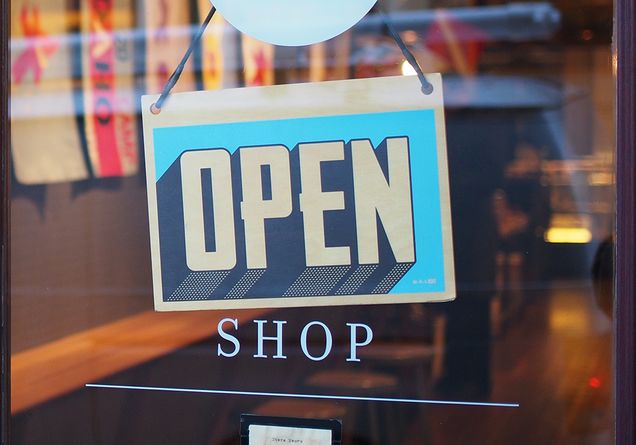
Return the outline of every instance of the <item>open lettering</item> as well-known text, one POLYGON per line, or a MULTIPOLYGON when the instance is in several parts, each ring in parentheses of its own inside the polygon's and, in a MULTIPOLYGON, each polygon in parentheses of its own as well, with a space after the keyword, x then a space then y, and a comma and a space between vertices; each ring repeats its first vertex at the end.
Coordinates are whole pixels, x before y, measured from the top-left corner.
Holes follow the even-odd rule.
MULTIPOLYGON (((240 261, 247 270, 264 270, 277 261, 269 251, 274 239, 280 246, 286 231, 295 244, 300 240, 304 246, 304 267, 376 265, 382 262, 382 257, 388 257, 392 263, 414 263, 415 257, 408 137, 388 137, 376 150, 369 140, 337 141, 301 143, 291 151, 282 145, 240 148, 234 156, 224 149, 187 151, 181 156, 180 168, 184 214, 186 263, 191 271, 215 271, 232 270, 240 261), (302 232, 302 237, 292 238, 295 232, 302 232), (388 247, 383 251, 380 242, 388 247), (337 225, 338 235, 333 234, 337 225)), ((278 246, 278 256, 286 252, 278 246)))
MULTIPOLYGON (((333 341, 332 333, 329 327, 320 321, 311 321, 305 325, 300 334, 299 341, 301 349, 306 358, 313 361, 321 361, 328 357, 332 351, 333 341), (324 345, 320 353, 308 351, 308 336, 311 330, 324 336, 324 345)), ((276 327, 269 324, 267 320, 253 320, 257 328, 257 338, 256 351, 253 357, 265 359, 271 356, 274 359, 288 359, 284 352, 283 331, 287 321, 275 320, 271 323, 276 327), (265 342, 273 343, 268 353, 266 350, 265 342), (265 335, 267 329, 275 335, 265 335)), ((241 349, 240 340, 227 330, 239 331, 238 319, 224 318, 217 325, 218 335, 226 342, 217 344, 217 356, 234 357, 238 355, 241 349)), ((368 325, 361 323, 345 323, 349 329, 349 355, 346 361, 351 362, 360 362, 358 355, 358 349, 369 345, 373 339, 373 331, 368 325)))

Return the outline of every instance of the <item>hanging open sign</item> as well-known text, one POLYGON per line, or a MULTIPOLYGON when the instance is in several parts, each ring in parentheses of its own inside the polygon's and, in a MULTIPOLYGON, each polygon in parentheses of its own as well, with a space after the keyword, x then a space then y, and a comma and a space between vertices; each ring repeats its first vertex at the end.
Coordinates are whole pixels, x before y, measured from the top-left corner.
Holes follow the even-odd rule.
POLYGON ((143 97, 145 146, 155 305, 156 310, 175 310, 422 302, 451 300, 455 295, 447 164, 441 76, 427 75, 435 90, 430 96, 421 93, 418 77, 397 77, 174 94, 158 116, 149 111, 157 96, 143 97))

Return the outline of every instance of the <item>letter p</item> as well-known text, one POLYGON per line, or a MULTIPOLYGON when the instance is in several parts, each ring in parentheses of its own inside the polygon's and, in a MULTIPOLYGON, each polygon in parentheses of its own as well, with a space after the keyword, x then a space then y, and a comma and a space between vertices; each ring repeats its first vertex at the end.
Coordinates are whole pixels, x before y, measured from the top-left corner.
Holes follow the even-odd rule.
POLYGON ((357 348, 366 346, 370 344, 373 338, 373 331, 368 325, 360 323, 346 323, 350 328, 350 356, 345 361, 352 362, 360 362, 361 360, 357 358, 357 348), (358 332, 359 328, 363 328, 366 333, 364 340, 359 341, 358 336, 358 332))

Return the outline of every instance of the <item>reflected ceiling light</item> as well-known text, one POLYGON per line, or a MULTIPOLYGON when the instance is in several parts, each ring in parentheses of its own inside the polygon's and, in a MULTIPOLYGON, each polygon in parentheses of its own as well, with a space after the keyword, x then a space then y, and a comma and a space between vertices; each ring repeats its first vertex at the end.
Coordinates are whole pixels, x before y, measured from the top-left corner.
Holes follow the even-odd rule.
POLYGON ((589 388, 590 387, 594 389, 597 389, 601 387, 602 383, 601 379, 599 377, 593 376, 588 381, 589 388))
POLYGON ((545 240, 549 243, 567 243, 580 244, 589 243, 592 239, 592 234, 590 230, 586 228, 576 227, 552 227, 545 233, 545 240))
POLYGON ((406 60, 402 61, 401 70, 403 76, 408 76, 417 75, 416 71, 410 63, 406 60))

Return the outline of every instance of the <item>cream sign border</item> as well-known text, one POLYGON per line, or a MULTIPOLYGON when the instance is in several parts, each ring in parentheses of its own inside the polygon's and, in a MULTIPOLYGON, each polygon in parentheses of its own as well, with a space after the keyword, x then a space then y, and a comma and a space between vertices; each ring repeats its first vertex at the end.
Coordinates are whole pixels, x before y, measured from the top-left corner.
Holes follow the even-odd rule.
POLYGON ((158 99, 158 95, 142 96, 142 102, 152 265, 155 310, 160 311, 190 310, 329 306, 367 304, 386 304, 447 301, 455 299, 455 285, 447 153, 441 75, 427 73, 427 78, 434 88, 433 93, 426 95, 421 92, 421 84, 416 76, 339 81, 172 94, 159 115, 150 113, 150 107, 158 99), (153 132, 159 128, 283 119, 416 110, 434 109, 437 144, 441 221, 445 288, 444 292, 332 296, 288 297, 164 302, 162 294, 162 283, 153 132))

